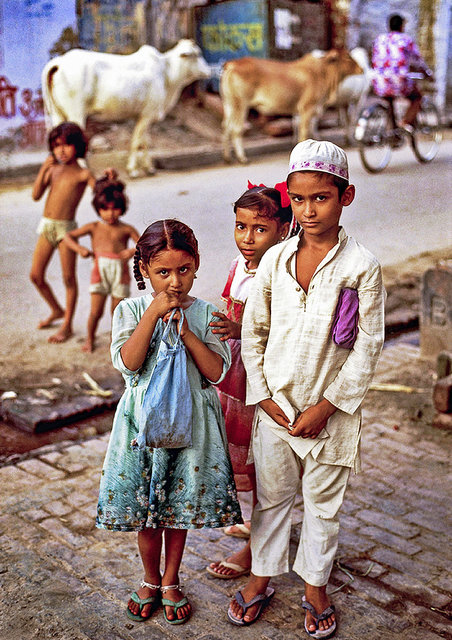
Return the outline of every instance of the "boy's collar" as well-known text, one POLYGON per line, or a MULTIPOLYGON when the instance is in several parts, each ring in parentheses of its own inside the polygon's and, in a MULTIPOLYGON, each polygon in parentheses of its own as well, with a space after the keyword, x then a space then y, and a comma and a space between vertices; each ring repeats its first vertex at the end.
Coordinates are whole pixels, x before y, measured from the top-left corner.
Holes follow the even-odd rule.
MULTIPOLYGON (((286 269, 291 276, 290 264, 292 259, 298 250, 300 241, 303 234, 302 228, 299 233, 295 236, 289 240, 285 241, 286 246, 284 247, 284 251, 289 253, 286 262, 286 269), (293 245, 292 247, 289 245, 293 245)), ((332 251, 346 241, 348 237, 347 234, 342 226, 339 226, 338 235, 338 241, 334 247, 330 250, 332 251)))
MULTIPOLYGON (((338 229, 338 242, 335 244, 341 244, 347 237, 347 235, 343 227, 340 225, 338 229)), ((300 230, 296 237, 298 238, 297 247, 298 249, 299 244, 304 232, 301 228, 300 230)))

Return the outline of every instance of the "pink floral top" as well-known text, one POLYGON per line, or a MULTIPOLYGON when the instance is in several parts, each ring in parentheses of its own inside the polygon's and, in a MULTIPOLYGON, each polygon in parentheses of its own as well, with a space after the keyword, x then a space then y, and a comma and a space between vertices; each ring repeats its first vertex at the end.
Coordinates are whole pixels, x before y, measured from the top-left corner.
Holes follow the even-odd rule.
POLYGON ((379 96, 409 96, 416 88, 415 80, 407 77, 409 71, 420 70, 431 73, 422 57, 414 40, 408 34, 393 31, 389 33, 379 35, 374 42, 372 53, 372 65, 375 72, 372 82, 375 93, 379 96))

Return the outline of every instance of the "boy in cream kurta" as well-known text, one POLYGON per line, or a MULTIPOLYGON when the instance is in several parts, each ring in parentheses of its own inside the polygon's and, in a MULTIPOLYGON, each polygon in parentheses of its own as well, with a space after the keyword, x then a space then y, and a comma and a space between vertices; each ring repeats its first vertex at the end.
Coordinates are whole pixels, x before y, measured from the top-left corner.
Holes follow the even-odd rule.
POLYGON ((384 339, 384 293, 380 265, 372 254, 347 234, 339 224, 342 208, 354 200, 355 188, 348 181, 347 159, 343 150, 330 142, 307 140, 298 144, 292 151, 287 182, 294 215, 302 227, 300 235, 270 249, 260 263, 245 309, 242 332, 242 356, 248 376, 247 403, 258 405, 252 443, 257 476, 258 503, 252 516, 252 572, 249 582, 232 600, 228 613, 231 622, 240 625, 253 623, 275 591, 268 586, 270 577, 288 571, 288 556, 292 508, 303 473, 304 518, 299 546, 293 568, 305 581, 305 594, 302 607, 306 609, 305 630, 313 638, 330 638, 336 631, 336 619, 326 589, 338 543, 338 516, 351 468, 359 471, 359 446, 361 427, 360 406, 372 379, 384 339), (359 302, 359 317, 355 343, 351 349, 339 346, 332 340, 332 327, 339 295, 344 288, 356 290, 359 302))

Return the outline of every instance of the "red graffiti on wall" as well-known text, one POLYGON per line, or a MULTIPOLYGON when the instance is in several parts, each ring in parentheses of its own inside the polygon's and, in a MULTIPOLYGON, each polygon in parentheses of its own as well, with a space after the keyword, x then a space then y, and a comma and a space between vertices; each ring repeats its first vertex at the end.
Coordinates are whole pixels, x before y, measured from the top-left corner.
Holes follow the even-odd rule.
POLYGON ((18 86, 12 86, 6 76, 0 76, 0 118, 12 118, 20 114, 25 120, 24 124, 20 127, 20 132, 19 143, 21 147, 37 147, 45 145, 46 139, 46 131, 44 119, 44 107, 41 89, 34 91, 28 88, 23 89, 20 94, 21 103, 16 106, 18 86))
POLYGON ((12 86, 6 76, 0 76, 0 117, 9 118, 13 118, 16 114, 16 94, 18 87, 12 86))

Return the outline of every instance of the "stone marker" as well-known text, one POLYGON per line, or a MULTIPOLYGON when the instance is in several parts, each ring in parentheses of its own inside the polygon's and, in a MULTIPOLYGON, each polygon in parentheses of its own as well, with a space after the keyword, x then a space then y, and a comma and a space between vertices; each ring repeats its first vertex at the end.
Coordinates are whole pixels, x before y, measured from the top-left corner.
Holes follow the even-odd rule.
POLYGON ((450 350, 452 343, 452 259, 424 272, 421 284, 420 342, 420 357, 427 359, 436 359, 440 352, 450 350))

